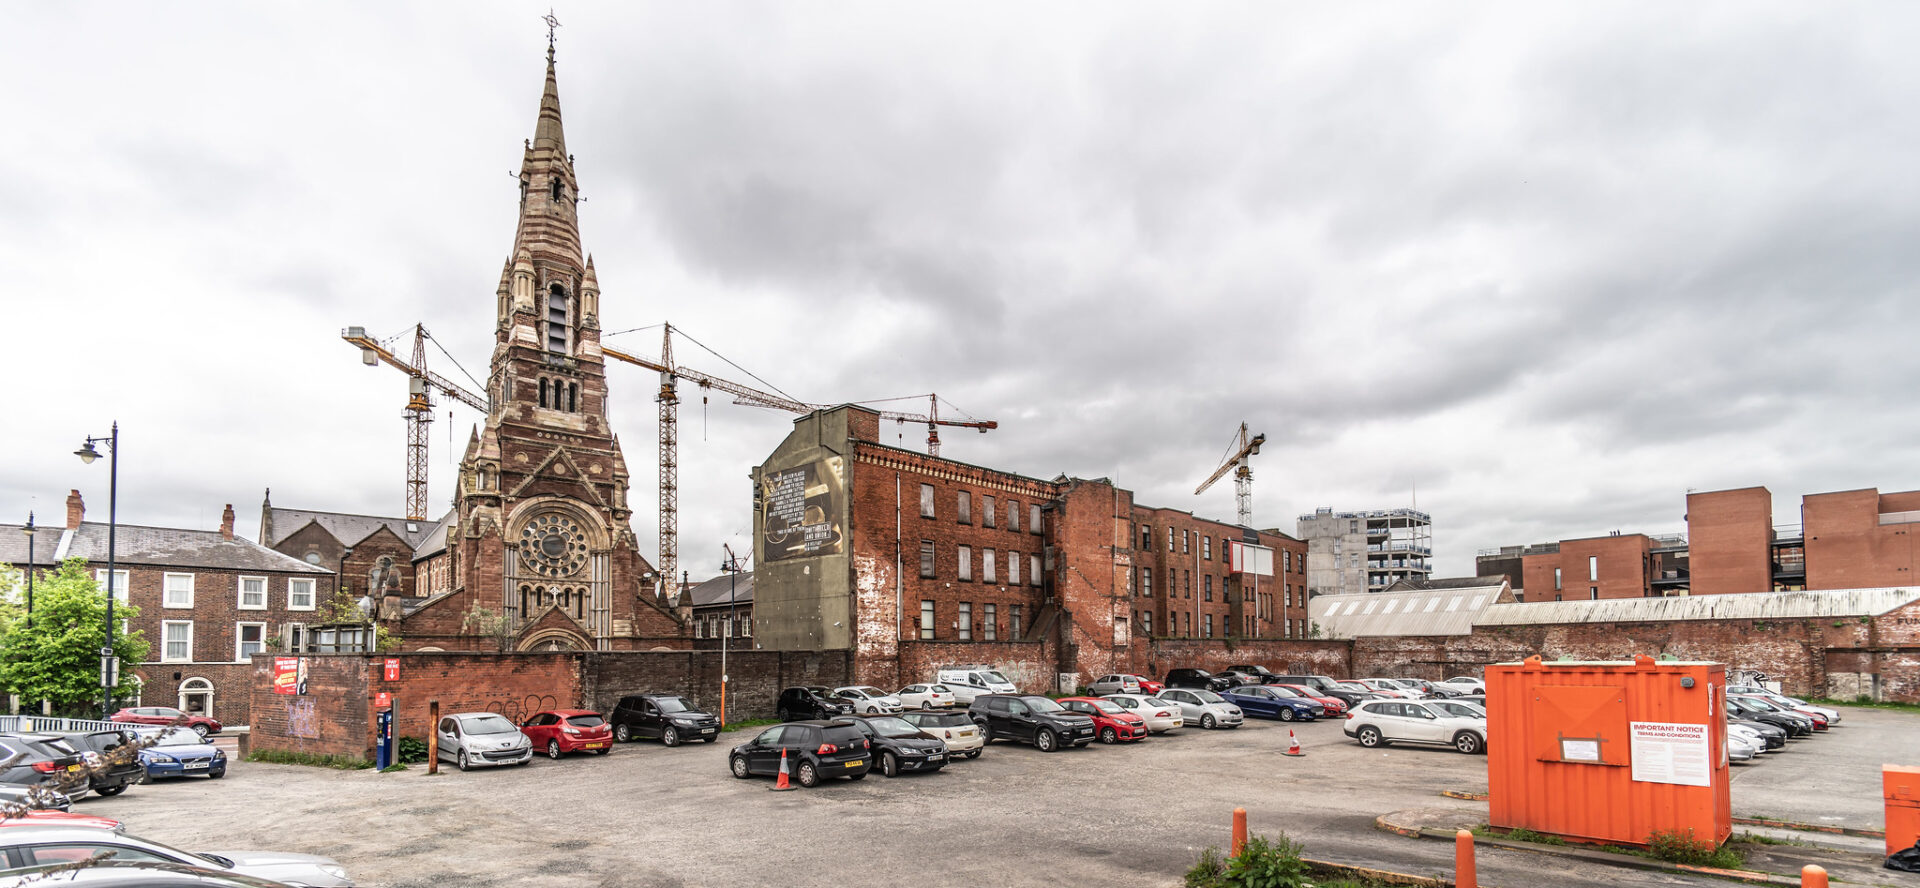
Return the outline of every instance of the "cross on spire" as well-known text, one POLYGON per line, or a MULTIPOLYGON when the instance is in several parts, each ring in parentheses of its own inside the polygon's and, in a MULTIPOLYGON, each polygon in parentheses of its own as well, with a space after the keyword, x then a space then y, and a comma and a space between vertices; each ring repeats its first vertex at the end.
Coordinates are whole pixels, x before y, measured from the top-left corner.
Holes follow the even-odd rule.
POLYGON ((556 29, 562 26, 560 22, 554 14, 553 10, 550 6, 549 14, 541 18, 547 24, 549 32, 549 46, 548 59, 550 63, 554 60, 555 36, 556 29))

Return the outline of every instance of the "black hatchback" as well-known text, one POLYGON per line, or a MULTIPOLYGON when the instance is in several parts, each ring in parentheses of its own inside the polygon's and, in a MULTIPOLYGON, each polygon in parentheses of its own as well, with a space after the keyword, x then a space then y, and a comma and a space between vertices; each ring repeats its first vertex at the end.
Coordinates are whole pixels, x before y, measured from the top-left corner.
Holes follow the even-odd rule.
POLYGON ((871 744, 850 718, 793 722, 767 728, 752 740, 735 747, 729 754, 729 769, 736 778, 777 775, 784 757, 794 781, 804 787, 814 787, 824 778, 844 776, 852 780, 862 780, 872 768, 871 744))
POLYGON ((616 741, 625 742, 638 738, 657 738, 670 747, 695 739, 710 743, 717 741, 720 727, 718 718, 699 709, 688 698, 669 694, 623 695, 609 716, 616 741))
POLYGON ((98 757, 90 774, 91 790, 101 796, 115 796, 145 777, 145 769, 141 762, 137 745, 132 744, 132 732, 116 729, 85 732, 72 732, 64 735, 68 744, 85 756, 90 752, 98 757))
POLYGON ((869 741, 876 757, 879 770, 887 777, 894 777, 905 771, 938 771, 949 762, 949 752, 944 742, 900 717, 888 715, 855 717, 854 722, 869 741))
POLYGON ((1193 668, 1177 668, 1169 671, 1164 683, 1167 688, 1186 688, 1217 691, 1222 691, 1234 685, 1233 680, 1216 676, 1203 669, 1193 668))
POLYGON ((90 789, 84 757, 58 736, 46 734, 0 734, 0 762, 12 762, 9 766, 0 770, 0 782, 26 786, 40 786, 63 793, 72 798, 78 798, 90 789))
POLYGON ((830 719, 853 714, 854 707, 851 701, 834 696, 830 688, 818 686, 787 687, 777 700, 776 712, 780 720, 787 721, 809 719, 830 719))

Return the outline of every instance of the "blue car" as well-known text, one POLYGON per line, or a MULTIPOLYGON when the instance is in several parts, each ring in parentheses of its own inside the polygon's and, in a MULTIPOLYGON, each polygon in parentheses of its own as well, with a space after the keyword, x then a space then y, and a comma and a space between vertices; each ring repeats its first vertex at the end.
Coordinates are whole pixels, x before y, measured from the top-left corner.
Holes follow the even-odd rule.
POLYGON ((1301 697, 1286 689, 1269 686, 1240 686, 1220 692, 1221 696, 1241 709, 1249 716, 1273 717, 1285 721, 1310 721, 1326 716, 1324 706, 1301 697))
POLYGON ((228 762, 224 752, 203 740, 192 731, 175 730, 161 736, 154 745, 140 750, 139 757, 148 779, 201 775, 214 779, 223 778, 228 762))

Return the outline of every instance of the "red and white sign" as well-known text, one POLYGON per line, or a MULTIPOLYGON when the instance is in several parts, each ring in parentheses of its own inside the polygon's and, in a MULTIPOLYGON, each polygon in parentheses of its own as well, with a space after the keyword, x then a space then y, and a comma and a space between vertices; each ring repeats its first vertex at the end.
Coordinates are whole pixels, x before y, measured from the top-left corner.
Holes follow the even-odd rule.
POLYGON ((390 692, 377 692, 375 702, 376 708, 390 708, 392 705, 392 696, 390 692))
POLYGON ((1713 760, 1709 744, 1710 730, 1707 724, 1630 722, 1631 779, 1635 781, 1698 786, 1709 786, 1713 760))
POLYGON ((383 679, 390 682, 399 680, 400 676, 400 662, 399 658, 385 658, 384 662, 383 679))
POLYGON ((1273 548, 1246 543, 1239 541, 1227 541, 1229 566, 1231 572, 1252 574, 1260 576, 1273 576, 1275 561, 1273 548))

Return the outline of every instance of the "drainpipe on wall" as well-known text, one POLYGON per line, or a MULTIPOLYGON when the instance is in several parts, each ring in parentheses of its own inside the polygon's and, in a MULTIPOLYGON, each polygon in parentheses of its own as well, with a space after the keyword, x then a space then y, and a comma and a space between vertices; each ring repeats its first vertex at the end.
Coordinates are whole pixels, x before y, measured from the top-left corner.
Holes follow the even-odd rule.
MULTIPOLYGON (((903 627, 904 623, 902 571, 901 522, 901 479, 897 470, 895 476, 895 575, 896 601, 896 641, 904 639, 903 627)), ((896 651, 896 665, 899 657, 896 651)))

